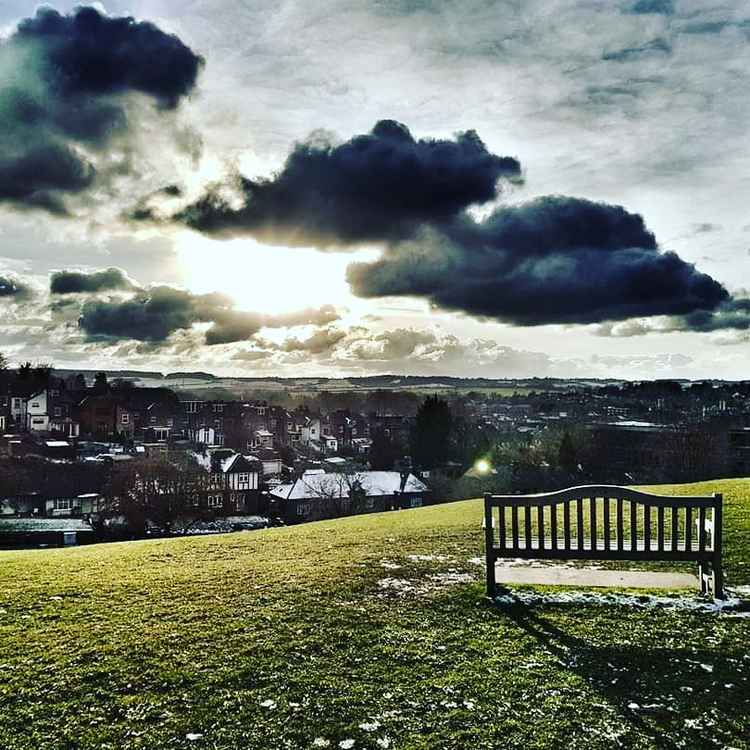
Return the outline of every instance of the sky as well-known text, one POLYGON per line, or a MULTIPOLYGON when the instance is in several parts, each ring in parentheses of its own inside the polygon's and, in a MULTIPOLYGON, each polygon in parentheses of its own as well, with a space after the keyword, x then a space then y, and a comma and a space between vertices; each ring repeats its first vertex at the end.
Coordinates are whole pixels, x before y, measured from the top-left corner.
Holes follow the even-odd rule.
POLYGON ((750 10, 746 3, 681 0, 318 0, 314 3, 255 0, 119 0, 88 5, 0 2, 0 349, 11 362, 44 361, 62 367, 211 372, 239 376, 348 376, 380 373, 496 377, 747 378, 750 371, 750 98, 750 10))

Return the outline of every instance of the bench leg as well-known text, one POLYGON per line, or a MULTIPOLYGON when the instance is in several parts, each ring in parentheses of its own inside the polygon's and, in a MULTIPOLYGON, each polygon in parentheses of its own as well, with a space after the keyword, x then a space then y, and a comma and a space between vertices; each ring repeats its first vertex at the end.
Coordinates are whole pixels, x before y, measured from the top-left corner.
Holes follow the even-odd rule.
POLYGON ((699 563, 698 568, 698 574, 701 594, 705 596, 708 592, 708 590, 705 566, 701 563, 699 563))
POLYGON ((723 580, 723 573, 721 560, 715 560, 713 564, 713 572, 712 581, 713 595, 715 599, 724 599, 723 580))
POLYGON ((495 562, 494 556, 488 554, 486 557, 486 592, 488 597, 492 599, 494 598, 496 591, 495 562))

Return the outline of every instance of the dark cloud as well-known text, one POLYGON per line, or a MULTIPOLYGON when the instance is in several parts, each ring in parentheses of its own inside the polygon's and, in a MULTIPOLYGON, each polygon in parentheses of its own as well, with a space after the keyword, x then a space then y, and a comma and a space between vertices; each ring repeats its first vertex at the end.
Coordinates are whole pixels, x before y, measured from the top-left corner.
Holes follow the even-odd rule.
POLYGON ((195 323, 212 323, 204 339, 208 345, 224 344, 250 339, 264 327, 289 327, 299 325, 324 325, 339 318, 337 312, 330 306, 274 316, 235 310, 231 298, 218 293, 197 295, 167 286, 156 286, 130 300, 90 300, 83 305, 78 324, 90 339, 132 339, 151 342, 163 342, 175 331, 191 328, 195 323))
POLYGON ((50 293, 60 295, 82 293, 93 293, 110 290, 133 290, 135 286, 131 279, 121 269, 112 267, 104 270, 89 273, 72 271, 59 271, 52 274, 50 280, 50 293))
POLYGON ((39 47, 40 63, 46 80, 54 82, 55 90, 63 97, 108 95, 133 90, 152 95, 163 107, 172 108, 194 88, 202 60, 175 35, 167 34, 151 23, 137 22, 131 17, 107 17, 92 7, 80 7, 67 17, 48 7, 41 7, 33 18, 22 20, 10 43, 39 47))
POLYGON ((670 15, 674 14, 674 5, 673 0, 639 0, 631 6, 628 12, 635 14, 653 14, 670 15))
POLYGON ((348 279, 355 293, 364 297, 393 296, 423 297, 439 307, 519 325, 534 325, 558 323, 588 323, 656 315, 682 315, 713 310, 730 299, 724 286, 670 252, 661 252, 641 217, 618 206, 552 195, 520 206, 498 209, 481 223, 465 217, 438 228, 426 229, 419 239, 390 246, 379 261, 349 265, 348 279))
POLYGON ((20 301, 26 299, 31 296, 31 290, 27 285, 14 277, 2 275, 0 278, 0 299, 10 299, 14 301, 20 301))
MULTIPOLYGON (((254 180, 238 175, 235 185, 215 185, 197 201, 177 214, 176 219, 200 231, 221 236, 252 235, 269 242, 293 245, 345 246, 368 241, 389 240, 411 236, 421 223, 450 219, 472 204, 481 204, 497 198, 500 178, 520 179, 521 168, 517 159, 491 154, 474 131, 461 132, 452 140, 415 139, 404 124, 382 119, 367 135, 359 135, 337 146, 320 133, 295 146, 281 171, 272 178, 254 180)), ((134 211, 134 218, 149 218, 154 214, 143 204, 134 211)))
MULTIPOLYGON (((193 88, 203 61, 174 35, 167 34, 149 22, 137 22, 131 17, 108 17, 92 7, 78 8, 67 16, 42 6, 33 17, 21 21, 14 33, 0 44, 0 126, 0 200, 19 206, 41 208, 58 215, 66 212, 63 196, 79 193, 90 187, 99 174, 92 164, 92 153, 111 144, 116 137, 125 138, 130 127, 122 95, 137 91, 153 99, 161 110, 173 109, 193 88)), ((123 162, 117 169, 129 169, 123 162)))

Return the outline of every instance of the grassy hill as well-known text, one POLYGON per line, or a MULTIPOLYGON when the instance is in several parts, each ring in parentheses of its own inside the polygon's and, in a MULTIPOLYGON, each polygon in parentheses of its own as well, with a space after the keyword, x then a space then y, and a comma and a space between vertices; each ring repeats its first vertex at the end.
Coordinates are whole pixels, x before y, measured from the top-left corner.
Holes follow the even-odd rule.
MULTIPOLYGON (((750 705, 750 619, 735 611, 715 613, 655 604, 664 598, 630 597, 630 607, 607 595, 582 606, 551 602, 498 608, 483 599, 481 507, 477 500, 429 508, 225 536, 152 541, 61 550, 0 553, 0 749, 207 748, 211 750, 289 748, 470 748, 748 748, 750 705)), ((748 596, 750 580, 750 480, 732 480, 659 489, 688 494, 725 492, 727 569, 728 587, 748 596)))

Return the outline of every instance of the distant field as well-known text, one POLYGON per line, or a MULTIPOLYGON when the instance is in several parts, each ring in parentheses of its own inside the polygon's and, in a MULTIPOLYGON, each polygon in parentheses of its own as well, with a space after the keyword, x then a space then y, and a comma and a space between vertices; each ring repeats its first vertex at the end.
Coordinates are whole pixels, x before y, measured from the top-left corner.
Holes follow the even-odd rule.
MULTIPOLYGON (((626 606, 607 596, 590 605, 491 606, 483 597, 481 506, 476 500, 422 509, 222 536, 103 545, 75 549, 0 553, 0 749, 191 748, 262 750, 281 748, 403 748, 424 750, 582 748, 748 748, 750 705, 750 619, 735 611, 718 614, 665 606, 626 606)), ((750 570, 750 479, 658 488, 667 493, 703 494, 721 490, 726 496, 726 569, 729 588, 749 596, 750 570)), ((695 596, 694 592, 680 592, 680 602, 695 596)))
POLYGON ((474 392, 501 397, 517 395, 524 396, 534 391, 545 391, 543 387, 536 389, 518 386, 450 386, 442 384, 428 385, 380 385, 368 387, 344 381, 334 381, 312 387, 288 382, 241 380, 230 378, 206 379, 191 377, 166 379, 142 377, 136 379, 139 386, 146 387, 168 387, 176 391, 220 392, 224 391, 238 397, 242 396, 251 397, 254 392, 285 392, 296 398, 312 398, 323 392, 338 393, 360 393, 364 394, 378 390, 409 392, 421 395, 463 395, 474 392))

